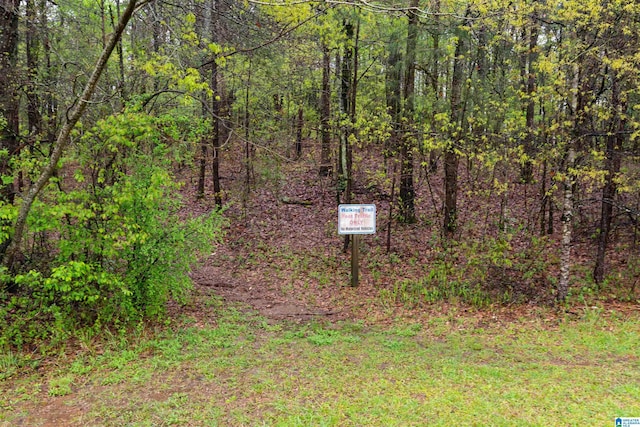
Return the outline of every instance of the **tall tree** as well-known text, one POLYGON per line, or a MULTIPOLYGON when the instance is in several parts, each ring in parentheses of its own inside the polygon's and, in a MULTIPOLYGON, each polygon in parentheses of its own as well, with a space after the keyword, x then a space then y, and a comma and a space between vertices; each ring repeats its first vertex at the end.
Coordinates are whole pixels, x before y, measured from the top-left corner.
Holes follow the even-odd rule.
POLYGON ((52 148, 48 161, 44 166, 38 177, 25 194, 19 208, 17 217, 13 226, 11 241, 4 255, 2 264, 11 271, 15 260, 19 252, 28 218, 32 206, 39 194, 48 183, 58 167, 58 164, 70 141, 69 137, 73 129, 82 116, 96 89, 99 80, 111 55, 122 35, 137 6, 147 2, 135 0, 130 0, 108 40, 97 61, 80 97, 70 110, 65 123, 61 129, 52 148))
MULTIPOLYGON (((221 105, 222 99, 219 87, 219 68, 215 57, 211 62, 211 74, 212 108, 211 119, 213 124, 213 128, 211 137, 212 141, 212 179, 215 203, 218 208, 222 207, 222 193, 220 177, 220 156, 221 134, 221 105)), ((220 27, 219 23, 220 19, 220 2, 217 0, 211 0, 211 41, 215 44, 219 43, 219 33, 220 27)))
MULTIPOLYGON (((444 212, 444 235, 451 238, 457 229, 457 221, 458 214, 457 203, 458 181, 458 167, 459 163, 458 144, 462 140, 464 113, 464 101, 462 97, 462 91, 465 80, 464 75, 465 51, 466 51, 464 30, 461 28, 456 29, 456 45, 453 60, 453 67, 450 92, 450 129, 449 142, 445 150, 444 161, 444 171, 445 175, 444 184, 445 195, 444 212)), ((470 12, 467 8, 466 16, 470 12)))
MULTIPOLYGON (((18 92, 19 85, 16 67, 18 56, 18 29, 20 0, 2 0, 0 4, 0 151, 0 175, 9 177, 13 175, 10 165, 10 158, 18 153, 19 146, 19 97, 18 92)), ((0 195, 5 201, 12 203, 15 196, 14 184, 10 181, 6 183, 0 183, 0 195)))
POLYGON ((616 179, 621 167, 622 146, 624 139, 623 135, 626 110, 626 101, 621 100, 620 85, 616 71, 611 71, 611 97, 612 115, 606 138, 605 165, 606 176, 602 192, 601 210, 596 259, 593 275, 595 282, 600 285, 603 281, 605 274, 605 256, 609 241, 617 187, 616 179))
POLYGON ((411 0, 408 12, 408 20, 404 74, 402 119, 403 131, 400 146, 400 187, 399 191, 400 203, 399 212, 403 222, 410 223, 415 222, 415 192, 413 179, 414 163, 413 154, 416 138, 416 131, 414 126, 415 98, 416 51, 418 32, 418 14, 417 9, 419 4, 418 0, 411 0))
MULTIPOLYGON (((524 148, 525 158, 521 167, 521 181, 524 183, 530 183, 533 179, 533 158, 535 154, 535 140, 536 136, 535 121, 535 111, 536 105, 535 101, 536 81, 536 76, 534 68, 537 60, 538 38, 538 22, 537 11, 534 9, 531 13, 528 25, 523 29, 524 39, 527 46, 526 52, 523 55, 521 70, 524 90, 526 130, 526 134, 524 140, 524 148)), ((535 9, 536 2, 532 5, 535 9)))
POLYGON ((330 158, 331 146, 331 131, 330 127, 331 113, 331 90, 330 81, 331 65, 329 48, 324 41, 322 47, 323 58, 322 59, 322 79, 320 99, 320 122, 321 144, 321 154, 319 174, 325 177, 331 175, 331 162, 330 158))
POLYGON ((41 131, 41 119, 39 94, 37 88, 36 81, 38 73, 40 44, 39 29, 37 24, 38 18, 37 9, 35 0, 26 0, 25 13, 27 27, 26 34, 26 57, 28 77, 28 81, 26 86, 28 131, 31 137, 41 131))

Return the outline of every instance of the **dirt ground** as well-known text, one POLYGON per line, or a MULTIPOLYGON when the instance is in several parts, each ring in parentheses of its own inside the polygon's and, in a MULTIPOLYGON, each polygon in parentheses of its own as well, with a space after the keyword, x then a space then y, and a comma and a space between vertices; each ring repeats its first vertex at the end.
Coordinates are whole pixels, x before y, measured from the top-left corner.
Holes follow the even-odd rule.
MULTIPOLYGON (((374 153, 358 153, 360 166, 355 173, 354 203, 375 204, 377 209, 377 233, 362 237, 362 258, 360 264, 360 285, 356 288, 349 286, 350 250, 343 252, 344 237, 337 234, 337 200, 334 179, 318 177, 317 147, 309 146, 300 159, 277 158, 269 163, 256 163, 253 167, 249 187, 246 181, 246 169, 238 151, 226 151, 222 157, 222 181, 229 224, 224 241, 192 274, 196 296, 191 305, 183 309, 196 317, 203 300, 216 296, 229 303, 240 303, 270 319, 287 319, 302 321, 312 318, 332 320, 355 319, 373 322, 384 322, 403 316, 427 316, 452 310, 481 317, 504 316, 504 320, 557 311, 552 296, 551 279, 525 284, 513 281, 508 285, 522 294, 521 303, 491 306, 486 314, 474 308, 446 303, 414 306, 384 301, 385 289, 388 295, 399 281, 419 279, 426 272, 422 267, 437 258, 443 250, 439 236, 441 218, 439 210, 444 196, 441 173, 430 175, 421 170, 417 172, 417 223, 408 225, 391 222, 390 250, 387 254, 391 182, 379 179, 381 171, 391 169, 374 153)), ((469 240, 490 237, 500 208, 498 196, 478 197, 480 187, 487 184, 489 177, 467 171, 461 173, 461 187, 477 189, 476 193, 461 190, 459 203, 461 228, 469 240)), ((535 195, 537 188, 533 185, 514 185, 509 198, 509 208, 514 218, 523 217, 533 224, 536 220, 535 195)), ((211 188, 204 199, 196 201, 192 177, 184 188, 191 213, 204 213, 213 208, 211 188)), ((577 232, 573 257, 577 263, 589 266, 591 243, 577 232)), ((637 310, 636 304, 602 301, 602 305, 621 310, 637 310)), ((560 237, 557 229, 544 250, 557 251, 560 237)), ((551 276, 558 274, 553 270, 545 273, 551 276)))

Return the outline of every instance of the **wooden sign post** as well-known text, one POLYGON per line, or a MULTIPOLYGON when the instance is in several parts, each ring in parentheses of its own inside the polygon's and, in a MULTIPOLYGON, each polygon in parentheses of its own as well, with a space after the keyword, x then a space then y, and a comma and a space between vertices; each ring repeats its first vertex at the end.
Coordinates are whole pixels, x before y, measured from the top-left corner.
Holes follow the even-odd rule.
POLYGON ((351 204, 341 204, 338 208, 338 233, 341 235, 351 235, 352 250, 351 261, 351 286, 358 286, 359 278, 359 253, 360 235, 365 234, 375 234, 376 230, 376 207, 372 204, 361 205, 351 204))

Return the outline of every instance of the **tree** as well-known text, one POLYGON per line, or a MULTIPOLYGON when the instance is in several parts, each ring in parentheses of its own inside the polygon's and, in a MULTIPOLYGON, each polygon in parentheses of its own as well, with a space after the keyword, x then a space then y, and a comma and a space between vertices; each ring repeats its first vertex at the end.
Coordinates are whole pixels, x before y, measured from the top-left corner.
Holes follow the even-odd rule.
MULTIPOLYGON (((11 157, 16 156, 19 149, 19 96, 17 92, 19 85, 16 65, 18 58, 18 29, 20 0, 2 0, 0 11, 0 157, 0 175, 7 177, 13 176, 10 164, 11 157)), ((0 195, 7 203, 13 203, 15 196, 15 188, 12 182, 6 183, 0 183, 1 188, 0 195)))
MULTIPOLYGON (((445 195, 444 212, 444 222, 443 226, 445 236, 452 237, 457 228, 457 220, 458 212, 457 207, 458 175, 459 155, 457 146, 462 139, 464 115, 462 93, 462 89, 464 82, 463 72, 465 47, 465 35, 462 29, 458 28, 454 55, 453 60, 453 67, 450 92, 450 140, 445 150, 444 163, 444 171, 445 175, 444 184, 445 195)), ((469 8, 466 13, 468 16, 469 8)))
POLYGON ((330 53, 327 44, 323 42, 322 47, 323 58, 322 59, 322 77, 320 101, 320 122, 321 144, 321 156, 319 172, 320 176, 326 177, 331 174, 331 163, 330 159, 331 145, 331 129, 330 125, 331 115, 331 95, 330 76, 331 68, 330 53))
POLYGON ((68 114, 66 122, 60 131, 52 147, 50 158, 40 173, 37 179, 28 190, 22 201, 13 227, 11 240, 3 259, 3 266, 10 270, 13 268, 14 261, 20 250, 28 215, 34 202, 42 190, 49 182, 58 167, 58 163, 69 143, 69 135, 82 116, 93 95, 94 91, 112 53, 120 39, 129 21, 138 7, 147 2, 143 1, 130 0, 114 29, 94 67, 91 75, 84 88, 82 94, 68 114))
POLYGON ((399 153, 401 165, 400 170, 400 187, 399 191, 400 203, 399 211, 403 222, 410 223, 415 222, 415 192, 413 178, 414 162, 413 158, 416 136, 416 132, 414 127, 415 93, 416 49, 418 33, 418 16, 416 10, 418 6, 418 0, 411 0, 408 16, 403 92, 402 125, 404 129, 402 133, 399 153))
POLYGON ((527 17, 522 29, 522 39, 526 48, 521 55, 521 73, 526 133, 524 137, 524 157, 521 168, 521 182, 528 184, 533 180, 533 160, 535 153, 535 140, 536 136, 535 121, 535 108, 536 104, 535 100, 536 82, 535 65, 537 60, 538 38, 538 20, 537 1, 531 5, 531 10, 526 10, 527 17))

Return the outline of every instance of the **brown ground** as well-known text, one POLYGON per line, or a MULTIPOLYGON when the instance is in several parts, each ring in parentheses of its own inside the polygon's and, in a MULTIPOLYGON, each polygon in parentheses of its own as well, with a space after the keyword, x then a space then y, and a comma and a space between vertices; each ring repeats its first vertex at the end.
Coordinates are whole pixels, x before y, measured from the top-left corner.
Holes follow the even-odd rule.
MULTIPOLYGON (((385 253, 391 183, 380 178, 385 166, 379 155, 363 150, 356 154, 361 166, 356 172, 355 203, 372 203, 377 205, 377 234, 363 237, 360 286, 356 288, 348 287, 350 254, 343 252, 343 237, 337 235, 337 208, 335 182, 330 178, 319 178, 316 147, 305 147, 306 151, 302 158, 292 161, 279 156, 259 163, 261 152, 257 153, 250 192, 246 192, 246 174, 239 149, 226 151, 222 157, 222 183, 229 206, 225 213, 230 220, 225 241, 193 273, 196 298, 187 311, 197 317, 198 305, 214 294, 227 302, 240 302, 271 319, 291 319, 299 321, 319 316, 330 320, 347 318, 381 322, 401 316, 420 316, 449 310, 449 304, 408 306, 383 299, 399 281, 424 278, 429 266, 443 251, 439 234, 441 220, 440 211, 443 198, 441 170, 432 175, 417 170, 417 224, 401 225, 394 222, 391 237, 391 254, 385 253)), ((549 261, 558 250, 560 220, 556 217, 556 232, 541 249, 540 259, 548 263, 550 270, 526 282, 510 276, 510 268, 501 268, 482 285, 489 291, 501 292, 508 287, 517 298, 517 303, 490 307, 490 313, 483 314, 468 306, 461 311, 494 317, 501 312, 507 319, 548 310, 553 304, 552 276, 557 276, 556 263, 549 261)), ((502 196, 485 190, 492 177, 476 168, 470 171, 461 163, 459 202, 460 216, 460 241, 478 241, 497 233, 497 220, 502 196)), ((538 229, 537 185, 512 184, 507 200, 511 220, 538 229)), ((587 231, 576 233, 574 257, 582 272, 591 267, 590 255, 595 249, 587 231)), ((514 252, 527 247, 527 235, 537 234, 526 231, 515 234, 512 244, 514 252)), ((196 213, 209 211, 213 203, 210 195, 190 207, 196 213)), ((188 200, 195 200, 192 179, 185 187, 188 200)), ((634 305, 609 303, 612 307, 636 309, 634 305)), ((586 218, 590 213, 580 212, 586 218)))

